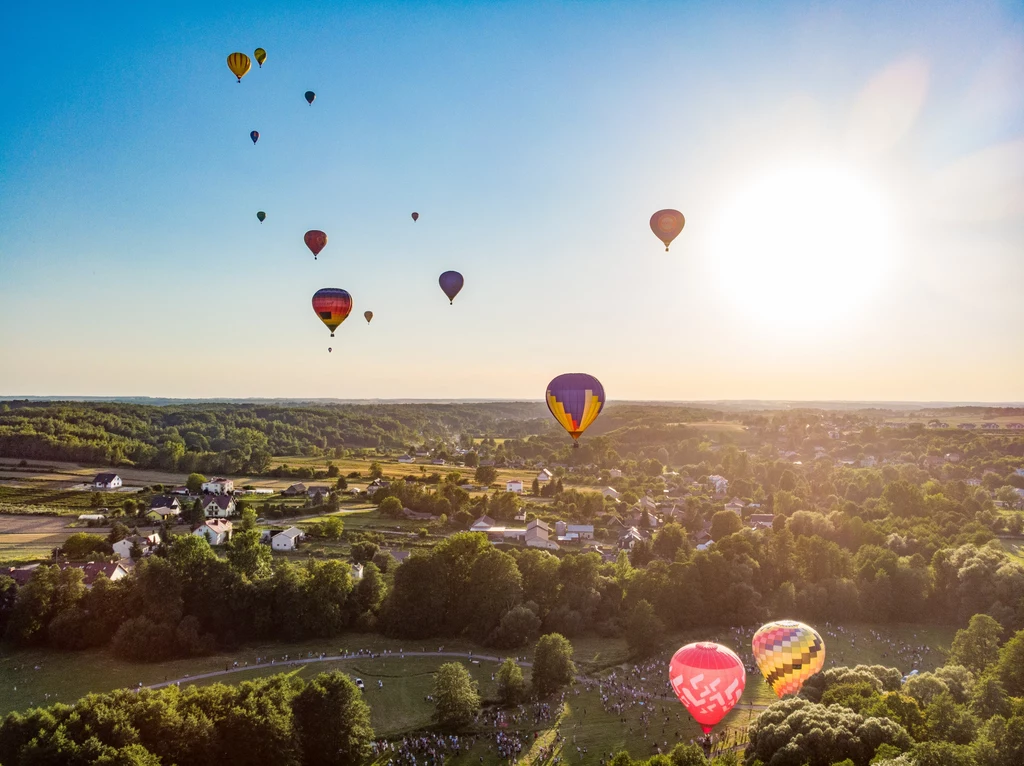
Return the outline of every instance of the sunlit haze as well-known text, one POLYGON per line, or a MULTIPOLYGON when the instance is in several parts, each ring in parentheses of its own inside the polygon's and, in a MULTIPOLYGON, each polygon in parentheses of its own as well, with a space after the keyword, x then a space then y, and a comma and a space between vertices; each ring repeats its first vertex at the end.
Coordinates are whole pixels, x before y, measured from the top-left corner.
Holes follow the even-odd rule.
POLYGON ((19 4, 6 10, 0 32, 5 64, 0 80, 0 395, 144 395, 173 397, 540 398, 550 377, 581 370, 600 377, 609 398, 1024 401, 1024 6, 1019 3, 412 3, 102 4, 19 4), (353 294, 354 310, 332 339, 309 305, 321 287, 341 287, 353 294), (651 213, 664 207, 683 211, 687 225, 667 253, 648 227, 651 213), (265 47, 268 60, 238 83, 224 64, 227 54, 265 47), (436 280, 448 268, 464 274, 466 286, 450 306, 436 280), (307 229, 325 230, 330 241, 316 261, 302 242, 307 229))

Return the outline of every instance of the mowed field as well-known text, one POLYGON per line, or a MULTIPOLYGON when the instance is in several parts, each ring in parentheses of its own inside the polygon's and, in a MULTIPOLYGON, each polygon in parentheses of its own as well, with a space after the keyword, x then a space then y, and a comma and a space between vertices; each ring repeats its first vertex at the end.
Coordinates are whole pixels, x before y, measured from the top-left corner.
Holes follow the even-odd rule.
MULTIPOLYGON (((335 668, 363 680, 374 726, 379 736, 394 737, 431 726, 432 705, 424 698, 432 691, 433 674, 442 662, 461 661, 479 683, 481 695, 492 702, 497 692, 492 677, 499 664, 482 656, 498 656, 500 652, 459 641, 399 641, 368 634, 351 634, 329 641, 252 645, 231 653, 151 665, 122 662, 105 651, 62 653, 40 650, 13 650, 0 655, 0 714, 57 701, 70 702, 89 692, 170 682, 209 684, 219 682, 230 684, 283 672, 306 678, 335 668), (360 656, 295 665, 281 663, 324 653, 329 657, 359 651, 393 654, 373 658, 360 656), (447 653, 473 653, 476 663, 467 656, 400 657, 399 652, 435 652, 442 648, 447 653), (189 680, 208 671, 221 673, 213 678, 189 680), (222 673, 237 661, 243 669, 222 673), (257 657, 276 662, 255 666, 257 657)), ((578 669, 587 681, 575 684, 567 693, 565 708, 559 720, 534 721, 534 707, 526 706, 503 732, 517 731, 532 747, 534 731, 540 743, 553 741, 556 729, 565 735, 568 760, 579 763, 572 740, 591 755, 627 749, 636 757, 650 755, 654 745, 688 740, 700 733, 668 690, 666 666, 674 648, 694 640, 719 639, 750 662, 748 638, 754 627, 744 630, 710 629, 671 636, 658 656, 638 666, 629 661, 624 640, 593 637, 574 641, 578 669), (614 673, 617 679, 653 695, 643 706, 632 704, 621 712, 605 711, 594 682, 614 673), (645 739, 639 717, 654 708, 654 720, 645 739)), ((911 660, 898 656, 899 647, 931 647, 917 667, 925 671, 942 664, 954 632, 949 628, 913 625, 877 626, 860 624, 823 629, 828 656, 827 665, 885 664, 909 673, 911 660)), ((742 701, 720 726, 721 731, 731 730, 738 734, 776 697, 755 672, 749 675, 742 701)), ((463 752, 453 763, 502 763, 484 740, 468 753, 463 752)), ((493 733, 493 726, 481 725, 474 730, 481 734, 493 733)), ((520 650, 529 662, 531 651, 520 650)))

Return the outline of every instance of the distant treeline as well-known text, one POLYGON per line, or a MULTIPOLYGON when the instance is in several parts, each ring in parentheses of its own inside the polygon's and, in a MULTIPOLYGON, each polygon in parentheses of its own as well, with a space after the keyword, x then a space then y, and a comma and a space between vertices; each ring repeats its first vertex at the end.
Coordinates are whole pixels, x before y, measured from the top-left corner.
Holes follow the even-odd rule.
POLYGON ((341 457, 347 449, 397 449, 463 434, 496 434, 506 437, 520 437, 550 429, 542 403, 281 406, 248 404, 193 404, 161 407, 118 403, 13 401, 0 404, 0 457, 71 461, 109 465, 128 465, 188 473, 262 473, 269 468, 272 455, 341 457))

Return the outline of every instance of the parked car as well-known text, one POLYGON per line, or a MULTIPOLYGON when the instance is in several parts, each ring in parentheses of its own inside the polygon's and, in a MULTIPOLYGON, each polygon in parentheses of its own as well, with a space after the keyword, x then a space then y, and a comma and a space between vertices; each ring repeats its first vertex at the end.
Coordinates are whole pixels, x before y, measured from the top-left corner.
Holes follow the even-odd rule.
POLYGON ((355 681, 356 686, 361 690, 365 690, 365 686, 364 683, 361 678, 356 678, 355 681))

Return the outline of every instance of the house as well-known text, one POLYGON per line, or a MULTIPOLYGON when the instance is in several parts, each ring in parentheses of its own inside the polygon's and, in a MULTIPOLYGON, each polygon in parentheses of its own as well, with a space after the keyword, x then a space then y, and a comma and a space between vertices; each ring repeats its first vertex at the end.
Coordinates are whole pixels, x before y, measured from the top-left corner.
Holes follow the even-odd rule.
POLYGON ((638 503, 642 510, 646 510, 650 513, 654 513, 657 509, 657 505, 650 497, 646 496, 641 497, 638 503))
POLYGON ((63 563, 59 565, 61 570, 78 569, 83 572, 83 583, 86 588, 91 588, 101 575, 106 576, 110 581, 114 582, 129 576, 129 571, 122 563, 89 562, 84 564, 78 563, 63 563))
POLYGON ((724 505, 725 510, 734 512, 738 515, 742 515, 742 511, 745 507, 745 503, 737 498, 733 498, 730 502, 724 505))
POLYGON ((960 423, 957 427, 963 430, 973 430, 976 428, 976 424, 972 423, 960 423))
POLYGON ((609 470, 609 474, 610 478, 620 478, 623 476, 623 472, 619 469, 614 468, 609 470))
POLYGON ((295 550, 303 535, 302 531, 298 528, 293 526, 275 535, 271 539, 271 549, 278 551, 288 551, 295 550))
POLYGON ((773 527, 774 519, 774 514, 752 514, 748 519, 749 528, 756 530, 769 529, 773 527))
POLYGON ((728 490, 728 486, 729 482, 726 478, 719 475, 710 475, 708 478, 708 484, 714 489, 715 494, 722 495, 726 494, 728 490))
POLYGON ((303 483, 295 483, 282 491, 282 495, 290 497, 302 495, 306 493, 307 489, 303 483))
POLYGON ((956 463, 960 462, 961 458, 960 453, 956 452, 945 453, 945 458, 946 462, 952 463, 956 463))
POLYGON ((175 495, 189 495, 190 493, 188 487, 184 486, 177 486, 172 489, 170 494, 175 495))
POLYGON ((1020 468, 1015 469, 1015 475, 1022 477, 1024 477, 1024 467, 1020 468))
POLYGON ((527 512, 525 507, 519 509, 516 513, 514 517, 514 521, 519 522, 525 523, 527 519, 527 512))
POLYGON ((982 424, 981 428, 985 430, 997 430, 1000 428, 999 424, 992 422, 986 422, 982 424))
POLYGON ((312 486, 307 489, 307 496, 314 501, 324 501, 330 494, 330 488, 326 486, 312 486))
POLYGON ((7 567, 0 569, 0 575, 9 577, 15 582, 16 586, 21 587, 29 582, 40 564, 36 563, 17 567, 7 567))
POLYGON ((495 526, 495 521, 490 517, 485 515, 474 521, 470 528, 470 531, 477 532, 486 532, 495 526))
POLYGON ((226 495, 207 495, 202 498, 201 504, 203 511, 207 518, 213 517, 222 518, 227 518, 235 513, 236 506, 233 498, 226 495))
POLYGON ((537 474, 536 480, 540 483, 545 483, 549 481, 553 478, 553 473, 545 467, 537 474))
POLYGON ((514 479, 506 481, 506 491, 517 494, 522 494, 523 488, 523 484, 522 480, 518 479, 514 479))
POLYGON ((581 524, 568 524, 566 528, 566 535, 571 536, 575 535, 577 539, 584 540, 589 540, 594 538, 594 526, 589 524, 585 525, 581 524))
POLYGON ((364 568, 363 564, 357 563, 352 563, 351 568, 351 576, 353 580, 357 581, 362 579, 364 574, 364 568))
POLYGON ((695 543, 699 546, 701 545, 705 545, 710 542, 713 542, 710 533, 708 529, 702 529, 695 533, 694 538, 695 543))
POLYGON ((637 528, 638 527, 632 526, 619 538, 618 547, 623 550, 632 550, 636 544, 644 539, 644 537, 637 528))
POLYGON ((232 531, 232 522, 217 518, 219 519, 209 519, 194 529, 193 534, 206 537, 208 543, 212 546, 217 546, 226 543, 231 539, 232 531))
POLYGON ((1010 430, 1024 430, 1024 423, 1013 422, 1015 423, 1011 423, 1006 427, 1010 430))
POLYGON ((218 477, 206 482, 201 485, 202 492, 212 494, 231 494, 234 490, 234 484, 232 480, 218 477))
POLYGON ((714 545, 714 540, 709 539, 705 542, 698 544, 695 548, 695 550, 700 551, 707 551, 710 547, 714 545))
POLYGON ((620 493, 612 487, 607 487, 600 492, 604 497, 609 498, 617 501, 620 497, 620 493))
POLYGON ((92 485, 93 489, 102 490, 115 490, 123 486, 123 481, 116 473, 101 473, 96 475, 92 485))
POLYGON ((527 547, 533 547, 551 550, 558 550, 559 546, 556 542, 549 539, 550 531, 549 525, 542 521, 535 519, 527 524, 525 535, 525 539, 527 547))
POLYGON ((150 555, 155 547, 161 543, 160 534, 154 533, 148 536, 134 535, 123 539, 113 544, 112 546, 114 553, 123 559, 131 559, 131 548, 137 544, 142 551, 143 556, 150 555))
POLYGON ((376 478, 367 485, 366 493, 371 494, 381 489, 386 489, 390 487, 390 482, 380 478, 376 478))
POLYGON ((399 457, 398 459, 398 463, 405 464, 411 464, 415 462, 415 457, 406 454, 399 457))
POLYGON ((868 468, 875 467, 877 463, 877 459, 873 456, 867 456, 860 460, 860 466, 863 468, 868 468))
POLYGON ((925 456, 923 463, 925 468, 941 466, 944 462, 944 458, 937 456, 925 456))
POLYGON ((981 480, 976 478, 970 478, 965 481, 967 486, 977 487, 981 486, 981 480))
POLYGON ((152 521, 161 521, 178 517, 181 512, 181 503, 177 497, 167 496, 156 496, 151 500, 150 507, 145 516, 152 521))
POLYGON ((447 464, 445 459, 441 458, 437 458, 433 460, 432 459, 431 464, 434 465, 443 466, 447 464))

